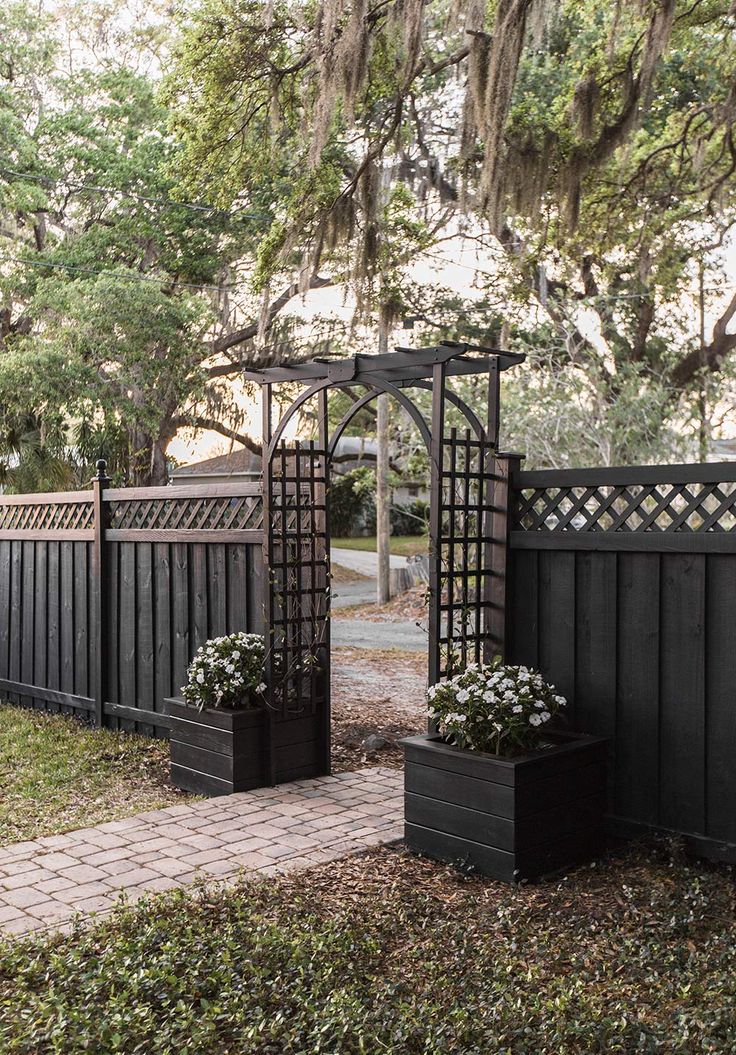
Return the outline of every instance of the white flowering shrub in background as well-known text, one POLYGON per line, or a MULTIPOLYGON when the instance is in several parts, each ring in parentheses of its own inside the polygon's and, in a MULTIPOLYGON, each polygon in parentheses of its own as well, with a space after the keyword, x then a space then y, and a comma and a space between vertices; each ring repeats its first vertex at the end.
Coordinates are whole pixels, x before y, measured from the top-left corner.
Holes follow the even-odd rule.
POLYGON ((242 707, 256 707, 263 703, 259 695, 265 691, 263 680, 265 656, 265 643, 262 635, 241 632, 208 640, 196 653, 188 669, 188 681, 181 691, 187 703, 201 710, 207 707, 231 708, 242 707))
POLYGON ((470 665, 453 678, 428 689, 429 713, 444 738, 462 748, 511 756, 537 747, 542 743, 544 727, 567 703, 537 672, 522 666, 502 665, 498 660, 491 665, 470 665))

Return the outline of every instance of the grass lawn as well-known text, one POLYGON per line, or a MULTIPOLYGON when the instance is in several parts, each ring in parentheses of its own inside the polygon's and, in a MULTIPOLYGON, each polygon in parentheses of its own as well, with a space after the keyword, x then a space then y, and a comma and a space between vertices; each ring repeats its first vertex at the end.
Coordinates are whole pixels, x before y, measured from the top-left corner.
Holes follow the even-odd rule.
POLYGON ((732 1053, 736 1026, 736 937, 733 882, 728 870, 686 862, 664 844, 631 850, 574 873, 565 881, 515 889, 474 878, 386 849, 289 877, 250 882, 237 889, 161 895, 75 933, 12 942, 0 947, 0 1050, 6 1055, 80 1055, 85 1052, 161 1055, 587 1055, 591 1053, 732 1053))
POLYGON ((92 729, 67 716, 39 713, 3 704, 0 708, 0 845, 68 831, 182 801, 183 794, 168 784, 168 743, 113 731, 92 729))
MULTIPOLYGON (((392 536, 390 542, 390 550, 392 554, 402 556, 411 556, 428 552, 428 537, 423 535, 414 536, 392 536)), ((331 545, 335 547, 372 552, 377 552, 377 543, 375 535, 370 537, 340 538, 331 538, 331 545)))

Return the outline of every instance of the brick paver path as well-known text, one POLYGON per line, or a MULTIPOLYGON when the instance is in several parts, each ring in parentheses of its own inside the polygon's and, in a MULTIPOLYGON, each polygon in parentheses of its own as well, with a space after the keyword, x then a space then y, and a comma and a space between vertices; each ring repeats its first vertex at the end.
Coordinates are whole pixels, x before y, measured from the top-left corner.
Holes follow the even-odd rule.
POLYGON ((123 892, 132 901, 147 893, 163 891, 192 883, 196 878, 223 879, 236 876, 243 869, 267 874, 331 860, 403 836, 403 771, 373 768, 179 805, 80 830, 0 848, 0 933, 22 934, 37 929, 63 926, 77 913, 100 913, 110 910, 123 892))

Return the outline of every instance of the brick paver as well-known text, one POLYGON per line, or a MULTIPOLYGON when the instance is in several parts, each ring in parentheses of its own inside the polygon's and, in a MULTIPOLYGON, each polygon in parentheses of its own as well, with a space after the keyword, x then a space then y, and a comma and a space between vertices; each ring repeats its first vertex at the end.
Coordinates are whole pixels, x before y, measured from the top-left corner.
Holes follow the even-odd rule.
POLYGON ((95 827, 0 847, 0 934, 16 935, 66 925, 76 915, 108 912, 122 895, 132 902, 144 895, 189 885, 198 879, 227 880, 244 870, 270 874, 321 863, 399 838, 403 835, 403 771, 373 768, 155 810, 95 827))

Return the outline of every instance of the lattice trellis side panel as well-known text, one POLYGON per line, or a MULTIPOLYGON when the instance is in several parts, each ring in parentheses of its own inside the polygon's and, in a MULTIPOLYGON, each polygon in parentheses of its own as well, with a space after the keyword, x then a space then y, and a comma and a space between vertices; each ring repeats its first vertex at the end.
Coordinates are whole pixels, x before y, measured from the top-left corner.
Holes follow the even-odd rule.
POLYGON ((736 482, 690 483, 617 484, 577 485, 522 488, 518 493, 514 528, 524 531, 581 533, 588 532, 736 532, 736 482))
POLYGON ((171 498, 135 499, 109 502, 109 525, 111 529, 158 530, 247 530, 261 529, 263 522, 263 507, 260 495, 213 496, 180 498, 173 494, 171 498))
POLYGON ((89 498, 72 501, 47 501, 0 504, 0 532, 11 531, 68 531, 91 530, 94 526, 94 511, 91 493, 89 498))
POLYGON ((326 453, 313 444, 297 444, 293 447, 279 446, 272 460, 268 479, 270 515, 268 546, 270 608, 272 635, 269 660, 271 703, 281 718, 315 714, 326 704, 329 692, 328 621, 329 610, 328 545, 326 506, 326 453))
POLYGON ((497 578, 504 576, 505 561, 493 560, 498 546, 505 550, 505 540, 495 539, 492 533, 496 482, 494 450, 486 440, 473 437, 468 429, 461 433, 453 428, 443 442, 438 620, 439 677, 451 676, 466 665, 490 660, 495 653, 503 650, 503 641, 495 626, 494 614, 499 606, 503 607, 503 591, 499 594, 497 578))

